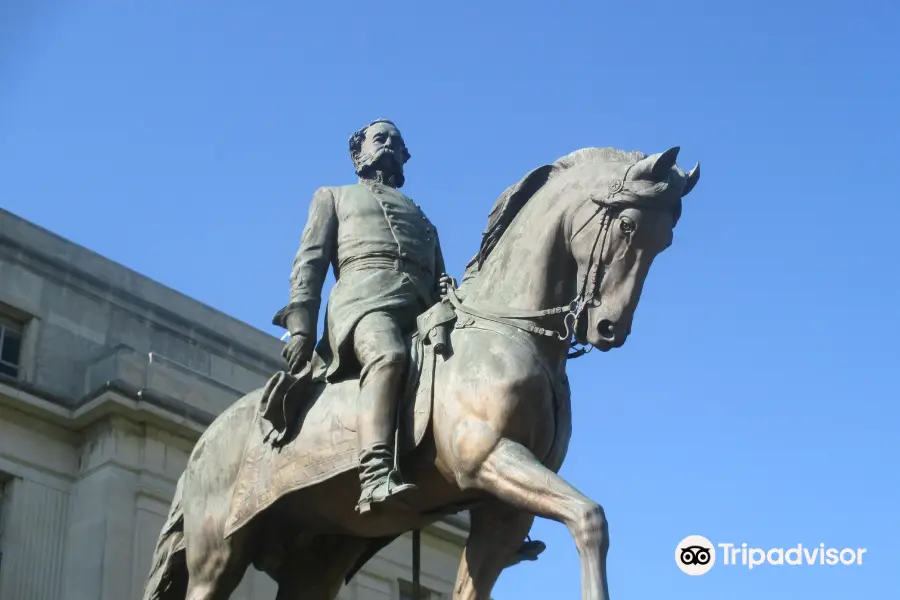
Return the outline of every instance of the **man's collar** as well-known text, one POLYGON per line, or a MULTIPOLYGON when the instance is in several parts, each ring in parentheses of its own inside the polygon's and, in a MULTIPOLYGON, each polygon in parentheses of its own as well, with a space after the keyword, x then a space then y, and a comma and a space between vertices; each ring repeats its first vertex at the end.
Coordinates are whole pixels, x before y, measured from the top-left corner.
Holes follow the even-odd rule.
POLYGON ((398 191, 395 187, 377 180, 368 178, 359 178, 359 183, 371 188, 377 188, 388 189, 398 191))

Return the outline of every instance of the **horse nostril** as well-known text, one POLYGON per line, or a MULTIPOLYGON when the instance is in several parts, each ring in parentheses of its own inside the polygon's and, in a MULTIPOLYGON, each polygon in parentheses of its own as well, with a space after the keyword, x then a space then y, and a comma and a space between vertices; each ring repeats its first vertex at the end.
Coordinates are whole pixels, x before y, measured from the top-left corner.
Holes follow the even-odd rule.
POLYGON ((604 318, 598 325, 597 329, 600 336, 604 339, 610 341, 614 340, 615 334, 615 327, 613 322, 604 318))

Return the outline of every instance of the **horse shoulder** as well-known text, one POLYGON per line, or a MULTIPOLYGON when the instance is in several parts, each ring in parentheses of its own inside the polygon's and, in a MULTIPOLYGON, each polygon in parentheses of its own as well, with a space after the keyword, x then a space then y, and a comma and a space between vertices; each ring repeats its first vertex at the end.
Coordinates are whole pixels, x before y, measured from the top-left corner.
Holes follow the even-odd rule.
POLYGON ((499 436, 519 441, 538 451, 552 439, 552 431, 545 436, 541 424, 553 423, 553 391, 546 373, 531 351, 493 332, 473 329, 454 340, 454 353, 436 387, 445 398, 442 410, 460 420, 483 422, 499 436))

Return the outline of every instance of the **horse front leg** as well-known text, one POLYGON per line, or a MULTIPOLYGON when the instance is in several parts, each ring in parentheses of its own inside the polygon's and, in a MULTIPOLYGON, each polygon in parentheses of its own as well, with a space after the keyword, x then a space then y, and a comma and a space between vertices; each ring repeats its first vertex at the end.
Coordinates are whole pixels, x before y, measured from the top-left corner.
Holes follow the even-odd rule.
MULTIPOLYGON (((504 438, 498 439, 491 428, 484 423, 474 424, 470 422, 466 428, 466 433, 455 440, 454 446, 455 471, 458 484, 464 489, 480 489, 507 503, 533 514, 565 524, 571 533, 580 556, 583 600, 609 600, 606 566, 606 559, 609 546, 608 527, 604 512, 601 506, 584 495, 555 473, 546 467, 524 446, 504 438)), ((520 543, 525 532, 516 532, 520 543)))
POLYGON ((523 511, 495 499, 490 499, 470 511, 470 532, 460 565, 455 586, 453 600, 490 600, 493 587, 504 568, 508 565, 513 554, 521 545, 524 538, 528 533, 534 520, 534 515, 523 511))

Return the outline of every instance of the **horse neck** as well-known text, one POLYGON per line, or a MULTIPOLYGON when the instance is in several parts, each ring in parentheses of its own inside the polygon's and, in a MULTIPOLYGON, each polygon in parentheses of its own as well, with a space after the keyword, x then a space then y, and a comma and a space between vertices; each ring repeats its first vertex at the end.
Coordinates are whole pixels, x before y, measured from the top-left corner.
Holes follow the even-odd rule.
MULTIPOLYGON (((564 236, 563 224, 565 212, 560 206, 535 205, 526 206, 504 234, 485 262, 465 296, 465 303, 477 307, 484 307, 491 312, 501 315, 507 310, 535 311, 569 304, 575 294, 574 273, 564 236)), ((537 341, 541 351, 550 362, 557 365, 561 361, 563 369, 568 348, 567 342, 541 336, 537 341)), ((562 317, 548 319, 540 325, 563 330, 562 317)))

